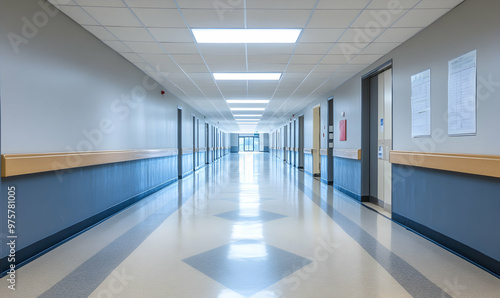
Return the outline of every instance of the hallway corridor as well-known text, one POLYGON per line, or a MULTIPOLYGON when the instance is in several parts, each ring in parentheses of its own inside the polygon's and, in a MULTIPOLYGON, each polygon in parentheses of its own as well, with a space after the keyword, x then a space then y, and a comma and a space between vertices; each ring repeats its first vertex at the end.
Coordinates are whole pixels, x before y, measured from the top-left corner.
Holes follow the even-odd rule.
MULTIPOLYGON (((343 194, 265 153, 231 154, 148 197, 19 269, 17 290, 13 293, 4 286, 0 287, 0 297, 231 297, 500 297, 500 281, 492 275, 419 236, 394 223, 389 219, 365 207, 343 194)), ((1 283, 6 284, 6 276, 1 283)))

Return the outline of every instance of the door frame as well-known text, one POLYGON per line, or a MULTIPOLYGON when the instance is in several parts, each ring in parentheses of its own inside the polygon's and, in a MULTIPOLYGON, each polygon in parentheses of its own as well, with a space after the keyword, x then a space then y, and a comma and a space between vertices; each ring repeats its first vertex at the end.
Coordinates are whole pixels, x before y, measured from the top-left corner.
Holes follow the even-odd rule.
MULTIPOLYGON (((361 148, 362 152, 361 165, 361 202, 370 202, 370 157, 371 153, 370 138, 370 79, 375 76, 377 76, 385 71, 393 68, 393 61, 392 59, 375 68, 371 71, 362 76, 362 91, 361 114, 361 148)), ((392 108, 392 116, 393 119, 394 111, 392 108)), ((394 99, 391 104, 394 105, 394 99)), ((393 140, 393 135, 390 139, 393 140)))
POLYGON ((197 165, 197 159, 198 161, 196 146, 197 135, 196 126, 196 116, 192 114, 193 126, 193 146, 192 144, 193 152, 193 171, 196 171, 197 165))
POLYGON ((329 128, 334 126, 334 97, 332 97, 327 100, 328 105, 327 114, 327 158, 328 184, 333 184, 334 179, 334 159, 333 154, 335 134, 333 129, 329 128), (330 140, 330 133, 334 135, 330 140), (330 148, 330 142, 333 145, 330 148))
POLYGON ((178 179, 182 179, 183 172, 182 167, 182 116, 182 107, 178 106, 177 109, 177 139, 178 159, 178 179))
POLYGON ((314 177, 321 177, 321 157, 320 153, 321 145, 321 103, 312 108, 313 110, 313 129, 312 133, 313 139, 312 147, 313 151, 313 166, 312 173, 314 177))

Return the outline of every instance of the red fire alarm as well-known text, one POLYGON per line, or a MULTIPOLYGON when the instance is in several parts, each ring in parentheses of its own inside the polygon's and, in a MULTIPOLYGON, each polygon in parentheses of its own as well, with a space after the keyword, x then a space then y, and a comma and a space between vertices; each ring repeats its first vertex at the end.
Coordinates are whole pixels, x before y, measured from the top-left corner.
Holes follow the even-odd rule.
POLYGON ((165 95, 165 91, 162 90, 161 93, 161 95, 165 95))

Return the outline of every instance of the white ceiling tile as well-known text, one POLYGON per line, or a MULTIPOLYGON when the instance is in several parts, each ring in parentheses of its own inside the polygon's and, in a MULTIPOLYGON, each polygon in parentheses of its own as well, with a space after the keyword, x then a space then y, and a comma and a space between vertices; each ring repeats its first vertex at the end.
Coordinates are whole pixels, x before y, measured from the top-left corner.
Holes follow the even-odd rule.
MULTIPOLYGON (((422 0, 415 10, 407 12, 418 0, 402 1, 400 6, 391 12, 387 5, 394 0, 319 0, 314 15, 312 10, 318 0, 250 0, 246 1, 144 0, 77 0, 84 10, 71 1, 69 5, 61 6, 70 16, 140 69, 157 80, 174 95, 184 100, 211 119, 220 119, 222 127, 240 129, 234 123, 232 114, 223 98, 272 98, 259 128, 274 127, 315 100, 328 97, 334 89, 359 72, 366 71, 368 66, 445 13, 461 0, 422 0), (185 16, 188 26, 198 28, 245 28, 244 7, 246 2, 247 28, 302 28, 311 16, 309 27, 304 29, 298 44, 195 44, 192 34, 187 28, 181 13, 185 16), (245 81, 215 81, 211 72, 247 72, 285 72, 279 82, 245 81), (394 28, 385 28, 395 22, 394 28), (362 12, 369 2, 369 9, 362 12), (110 33, 102 25, 109 27, 110 33), (85 10, 98 20, 93 19, 85 10), (177 9, 177 2, 181 10, 177 9)), ((55 3, 68 0, 49 0, 55 3)))
POLYGON ((313 9, 317 1, 318 0, 275 0, 271 1, 267 0, 252 0, 247 2, 247 9, 313 9))
POLYGON ((247 27, 250 28, 303 28, 306 24, 311 12, 310 10, 284 10, 247 10, 247 27))
POLYGON ((74 2, 81 6, 94 6, 113 7, 125 7, 125 6, 121 0, 74 0, 74 2))
POLYGON ((349 62, 352 58, 351 56, 347 55, 339 55, 341 54, 334 55, 330 55, 332 54, 328 55, 322 60, 322 64, 344 64, 349 62))
POLYGON ((295 49, 295 54, 326 54, 327 52, 334 44, 333 42, 331 43, 326 42, 322 43, 312 43, 300 42, 297 46, 296 51, 295 49))
POLYGON ((173 63, 172 59, 167 55, 166 55, 162 52, 160 53, 141 53, 140 56, 145 60, 152 63, 157 64, 169 64, 173 63))
POLYGON ((407 40, 419 32, 422 28, 388 28, 382 35, 376 39, 376 42, 403 42, 407 40))
POLYGON ((208 63, 211 71, 214 72, 246 72, 247 70, 246 64, 244 62, 242 63, 211 63, 213 64, 208 63))
POLYGON ((117 38, 112 35, 105 27, 101 26, 83 26, 83 27, 95 36, 101 40, 117 40, 117 38))
POLYGON ((340 42, 335 45, 328 54, 337 55, 346 55, 344 56, 349 57, 353 58, 351 56, 359 53, 369 45, 371 43, 364 43, 344 42, 340 42))
POLYGON ((190 28, 244 28, 244 10, 240 9, 236 9, 227 11, 223 11, 215 9, 183 9, 182 11, 190 28))
POLYGON ((432 0, 422 0, 415 8, 419 9, 424 8, 445 8, 449 9, 453 8, 463 2, 465 0, 438 0, 440 1, 432 0))
POLYGON ((188 72, 207 72, 208 70, 206 64, 186 64, 180 63, 181 68, 185 71, 188 72))
POLYGON ((320 64, 322 65, 318 65, 314 70, 314 72, 319 73, 328 73, 332 74, 337 72, 341 70, 343 66, 343 65, 325 64, 320 64))
POLYGON ((58 7, 61 11, 72 19, 76 22, 81 25, 99 25, 99 23, 90 16, 86 11, 81 8, 77 6, 58 6, 58 7))
POLYGON ((366 7, 367 5, 371 0, 348 0, 340 1, 324 0, 320 0, 317 9, 362 9, 366 7))
POLYGON ((145 53, 149 54, 152 53, 164 53, 163 49, 160 47, 158 43, 150 42, 123 42, 135 52, 140 54, 145 53))
POLYGON ((287 72, 282 75, 282 80, 299 80, 301 81, 306 78, 307 74, 308 73, 300 72, 293 73, 291 72, 287 72))
POLYGON ((203 1, 183 0, 176 0, 182 10, 186 8, 191 9, 218 9, 222 10, 243 9, 243 5, 244 1, 240 0, 220 1, 203 1))
POLYGON ((172 59, 178 63, 181 64, 181 63, 192 64, 200 64, 205 63, 199 54, 186 55, 174 54, 176 55, 171 55, 172 59))
POLYGON ((207 64, 227 64, 231 63, 238 64, 246 64, 246 57, 243 55, 205 55, 203 56, 207 64))
POLYGON ((290 59, 290 55, 249 55, 248 58, 248 62, 251 63, 279 63, 284 64, 288 63, 290 59))
POLYGON ((248 55, 280 55, 287 54, 291 55, 294 50, 296 46, 296 44, 248 44, 247 47, 248 55))
POLYGON ((125 1, 129 7, 134 7, 153 8, 176 8, 176 5, 174 0, 125 0, 125 1))
POLYGON ((316 64, 325 56, 323 55, 302 55, 295 54, 292 58, 290 62, 290 63, 297 64, 316 64))
POLYGON ((187 28, 148 28, 150 32, 154 35, 158 42, 193 42, 193 39, 190 32, 187 28))
POLYGON ((180 13, 177 9, 170 9, 148 8, 132 8, 133 12, 139 17, 146 27, 180 27, 185 28, 184 22, 180 13))
POLYGON ((380 29, 369 31, 366 30, 362 28, 356 28, 352 29, 348 29, 343 36, 339 39, 339 43, 359 43, 361 44, 368 43, 372 42, 376 38, 383 33, 385 29, 380 29))
POLYGON ((161 46, 170 54, 198 54, 198 50, 195 45, 194 43, 161 43, 161 46))
POLYGON ((336 42, 340 37, 344 33, 345 29, 304 29, 302 34, 299 40, 300 43, 329 43, 336 42))
POLYGON ((298 72, 308 73, 317 65, 313 64, 289 64, 286 71, 289 72, 293 73, 298 72))
MULTIPOLYGON (((375 9, 389 12, 393 12, 398 10, 399 9, 409 9, 413 7, 421 1, 422 0, 406 0, 402 1, 386 0, 373 0, 367 8, 370 9, 375 9)), ((437 1, 442 1, 440 0, 434 0, 437 1)))
POLYGON ((354 21, 360 12, 359 10, 316 10, 313 15, 311 20, 307 27, 308 28, 340 28, 338 29, 346 28, 354 21))
POLYGON ((198 44, 197 46, 200 51, 203 55, 245 55, 245 45, 241 44, 198 44))
POLYGON ((285 69, 287 65, 286 63, 278 64, 280 63, 249 63, 248 66, 248 71, 251 72, 283 72, 285 69))
POLYGON ((425 27, 429 25, 445 14, 450 10, 447 9, 414 9, 409 12, 402 18, 391 27, 417 27, 421 28, 425 27))
POLYGON ((131 12, 128 8, 122 8, 100 7, 85 7, 84 9, 91 15, 101 24, 105 26, 118 26, 141 27, 142 25, 138 20, 131 12))
POLYGON ((396 12, 392 13, 386 12, 382 16, 381 10, 364 10, 361 14, 352 25, 351 28, 362 28, 368 35, 375 34, 370 32, 375 32, 382 28, 387 28, 391 26, 409 11, 401 9, 396 12))
POLYGON ((149 42, 154 42, 154 38, 151 36, 147 30, 141 27, 106 27, 110 32, 120 40, 126 42, 126 41, 149 42))

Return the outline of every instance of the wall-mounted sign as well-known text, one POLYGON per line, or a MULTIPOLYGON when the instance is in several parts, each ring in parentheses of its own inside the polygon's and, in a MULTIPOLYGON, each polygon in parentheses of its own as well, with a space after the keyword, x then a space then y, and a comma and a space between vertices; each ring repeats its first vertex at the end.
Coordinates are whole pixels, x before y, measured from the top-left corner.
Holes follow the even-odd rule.
POLYGON ((346 135, 346 124, 347 120, 341 120, 339 124, 339 128, 340 132, 339 137, 340 135, 340 141, 345 141, 347 140, 346 135))

